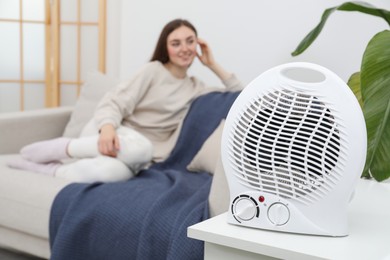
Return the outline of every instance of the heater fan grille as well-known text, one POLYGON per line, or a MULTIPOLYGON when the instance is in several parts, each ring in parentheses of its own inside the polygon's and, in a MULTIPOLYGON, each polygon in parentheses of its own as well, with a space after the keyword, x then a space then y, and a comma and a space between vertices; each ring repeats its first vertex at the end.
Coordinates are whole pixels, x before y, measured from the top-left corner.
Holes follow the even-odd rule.
POLYGON ((253 99, 243 110, 235 122, 229 137, 229 147, 230 161, 240 182, 244 185, 257 190, 277 195, 281 197, 300 201, 306 205, 324 197, 337 182, 341 176, 344 158, 342 151, 343 144, 341 127, 337 120, 336 112, 330 110, 325 103, 320 101, 319 97, 285 89, 271 91, 267 94, 253 99))

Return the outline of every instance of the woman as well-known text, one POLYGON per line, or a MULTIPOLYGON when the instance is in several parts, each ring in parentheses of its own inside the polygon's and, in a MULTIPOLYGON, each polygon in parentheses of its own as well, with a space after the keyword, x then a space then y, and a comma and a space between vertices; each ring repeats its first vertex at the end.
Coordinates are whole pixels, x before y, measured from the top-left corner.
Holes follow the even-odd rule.
POLYGON ((29 170, 81 182, 90 182, 99 181, 108 182, 125 180, 130 178, 152 161, 160 161, 166 158, 172 149, 176 139, 175 131, 185 115, 192 101, 200 95, 216 89, 206 88, 205 84, 194 77, 189 77, 186 73, 196 57, 219 77, 224 84, 226 88, 221 90, 237 91, 242 89, 241 84, 232 73, 225 71, 215 60, 207 43, 197 37, 197 32, 193 25, 185 20, 177 19, 170 22, 163 28, 151 61, 144 66, 130 81, 122 83, 105 95, 96 110, 93 122, 87 125, 84 131, 88 135, 75 139, 61 138, 35 143, 22 148, 21 153, 23 159, 9 163, 10 167, 29 170), (68 158, 78 158, 76 162, 63 164, 59 161, 68 158), (199 44, 201 53, 197 53, 196 49, 199 44))

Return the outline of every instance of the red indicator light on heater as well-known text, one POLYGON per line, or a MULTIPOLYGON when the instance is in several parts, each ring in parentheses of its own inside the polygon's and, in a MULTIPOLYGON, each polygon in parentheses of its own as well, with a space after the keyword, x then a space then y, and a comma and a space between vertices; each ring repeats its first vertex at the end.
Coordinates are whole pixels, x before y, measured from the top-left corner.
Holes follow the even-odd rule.
POLYGON ((264 196, 259 196, 258 200, 262 203, 262 202, 266 201, 265 200, 264 196))

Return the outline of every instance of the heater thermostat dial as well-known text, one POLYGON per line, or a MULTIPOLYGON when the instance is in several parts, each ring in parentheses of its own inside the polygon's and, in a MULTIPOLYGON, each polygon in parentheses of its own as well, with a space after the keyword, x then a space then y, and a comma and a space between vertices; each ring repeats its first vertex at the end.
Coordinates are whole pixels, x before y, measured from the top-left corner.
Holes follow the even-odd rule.
POLYGON ((285 204, 278 202, 271 205, 268 210, 268 217, 271 222, 272 223, 278 226, 279 226, 283 225, 287 223, 290 217, 290 212, 288 208, 285 204))
POLYGON ((233 215, 239 220, 242 221, 248 221, 254 218, 259 216, 259 208, 255 200, 252 198, 246 195, 242 195, 238 197, 237 197, 232 206, 233 215))

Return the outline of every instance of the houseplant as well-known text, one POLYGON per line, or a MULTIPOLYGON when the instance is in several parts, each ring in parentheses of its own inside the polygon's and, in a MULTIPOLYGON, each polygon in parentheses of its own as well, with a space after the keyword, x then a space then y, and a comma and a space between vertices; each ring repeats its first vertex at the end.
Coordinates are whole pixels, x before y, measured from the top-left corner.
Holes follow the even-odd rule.
MULTIPOLYGON (((367 45, 363 55, 360 71, 353 74, 348 81, 348 84, 358 99, 363 111, 367 128, 367 152, 366 163, 361 177, 370 178, 374 178, 378 181, 382 181, 390 177, 390 30, 385 30, 374 35, 367 45)), ((342 4, 325 10, 318 25, 313 29, 309 33, 300 43, 292 55, 297 56, 306 50, 317 37, 320 33, 330 15, 335 11, 355 11, 382 18, 390 25, 390 11, 377 8, 370 4, 363 2, 346 2, 342 4)))

